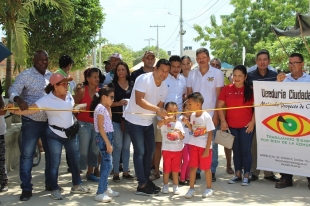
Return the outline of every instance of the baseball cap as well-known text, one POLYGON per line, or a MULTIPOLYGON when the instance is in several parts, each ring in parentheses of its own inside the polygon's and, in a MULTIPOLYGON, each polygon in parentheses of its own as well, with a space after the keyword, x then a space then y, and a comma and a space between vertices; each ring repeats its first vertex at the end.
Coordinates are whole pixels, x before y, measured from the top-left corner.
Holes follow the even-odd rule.
POLYGON ((72 58, 68 55, 62 55, 59 59, 59 67, 63 68, 68 66, 69 64, 73 64, 74 62, 72 58))
POLYGON ((52 76, 51 75, 49 82, 50 80, 50 84, 54 86, 56 84, 62 82, 68 82, 74 80, 72 79, 74 78, 70 77, 67 78, 62 75, 63 74, 57 73, 53 73, 52 76))
POLYGON ((102 63, 106 64, 110 64, 110 62, 111 61, 107 60, 102 63))
POLYGON ((143 57, 146 57, 152 55, 155 57, 155 55, 153 51, 149 50, 145 52, 143 57))
POLYGON ((112 57, 116 58, 120 58, 118 59, 122 60, 122 55, 118 53, 114 53, 109 57, 109 61, 110 61, 112 57))

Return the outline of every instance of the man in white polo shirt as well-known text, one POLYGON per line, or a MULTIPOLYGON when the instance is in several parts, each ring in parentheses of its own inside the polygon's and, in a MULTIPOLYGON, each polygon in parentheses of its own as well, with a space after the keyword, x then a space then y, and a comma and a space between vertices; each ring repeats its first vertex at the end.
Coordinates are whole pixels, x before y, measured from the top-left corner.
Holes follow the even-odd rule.
MULTIPOLYGON (((224 78, 223 74, 220 70, 213 67, 209 64, 210 60, 209 51, 205 48, 201 48, 196 51, 196 60, 198 64, 198 68, 190 71, 187 81, 187 95, 188 95, 194 92, 200 92, 204 98, 204 102, 201 108, 205 110, 208 109, 213 109, 215 108, 218 96, 221 90, 224 85, 224 78)), ((210 110, 206 112, 208 112, 212 118, 215 127, 218 128, 219 122, 217 111, 210 110)), ((216 181, 215 175, 215 171, 212 171, 212 182, 216 181)), ((219 158, 215 155, 219 155, 215 152, 211 161, 216 160, 219 158)), ((216 168, 217 166, 218 162, 214 163, 212 162, 212 167, 216 168)), ((196 178, 200 180, 200 173, 197 173, 196 178)), ((215 134, 212 135, 215 136, 215 134)))
POLYGON ((127 127, 134 149, 134 165, 136 176, 137 174, 138 186, 136 192, 137 195, 149 195, 158 194, 160 187, 157 187, 153 182, 149 180, 151 165, 155 147, 155 143, 153 122, 153 118, 155 118, 155 114, 163 118, 167 118, 167 112, 163 109, 168 90, 166 85, 162 82, 167 78, 170 68, 170 64, 168 60, 164 59, 160 59, 156 64, 153 72, 146 73, 141 75, 136 79, 129 102, 123 115, 125 119, 125 126, 127 127))
MULTIPOLYGON (((185 98, 186 90, 186 81, 184 76, 180 74, 181 68, 181 64, 182 62, 180 56, 172 55, 169 59, 171 66, 168 76, 165 80, 164 82, 167 86, 168 88, 168 92, 167 96, 165 100, 165 104, 168 102, 173 102, 177 103, 178 109, 180 111, 182 111, 182 107, 183 99, 185 98)), ((153 162, 154 162, 155 172, 150 178, 152 180, 158 179, 160 177, 159 166, 161 158, 162 140, 161 130, 157 128, 157 121, 156 117, 154 122, 155 136, 155 144, 156 144, 153 162)))

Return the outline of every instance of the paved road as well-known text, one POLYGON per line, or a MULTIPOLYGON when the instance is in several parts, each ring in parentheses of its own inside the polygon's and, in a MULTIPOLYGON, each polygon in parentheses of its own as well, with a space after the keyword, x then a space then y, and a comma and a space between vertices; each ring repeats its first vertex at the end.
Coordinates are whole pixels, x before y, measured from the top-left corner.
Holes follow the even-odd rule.
MULTIPOLYGON (((310 191, 307 186, 307 182, 305 177, 296 176, 294 180, 294 186, 290 188, 280 189, 274 189, 274 183, 263 179, 254 182, 249 186, 242 186, 239 184, 231 185, 227 184, 227 180, 232 177, 225 172, 225 164, 223 148, 219 146, 220 154, 220 166, 218 167, 217 180, 213 185, 215 195, 209 198, 202 199, 201 195, 204 189, 205 182, 204 178, 196 182, 196 196, 188 201, 182 196, 188 191, 188 186, 181 187, 181 195, 167 195, 159 194, 159 196, 148 197, 135 195, 134 193, 137 186, 137 181, 121 180, 120 184, 111 181, 112 177, 110 177, 110 185, 113 190, 120 192, 120 196, 115 198, 111 204, 114 205, 174 205, 205 205, 205 203, 214 203, 217 205, 245 205, 249 206, 254 205, 275 205, 279 206, 288 205, 310 205, 310 191)), ((34 185, 33 197, 27 202, 23 202, 19 201, 19 196, 21 192, 19 185, 20 183, 18 172, 18 168, 14 171, 9 172, 9 191, 5 193, 0 193, 0 197, 1 205, 21 205, 25 206, 42 205, 77 205, 86 206, 107 204, 94 201, 94 196, 97 189, 97 183, 86 181, 84 173, 82 176, 85 184, 91 188, 92 192, 85 195, 70 194, 71 182, 71 175, 66 172, 67 167, 65 161, 65 156, 63 152, 62 162, 59 174, 59 185, 64 188, 64 200, 53 200, 50 196, 49 192, 44 191, 44 180, 43 176, 44 162, 33 169, 33 178, 32 182, 34 185)), ((154 184, 162 185, 162 179, 157 179, 154 184)), ((131 170, 133 171, 133 165, 131 164, 131 170)), ((44 152, 43 157, 44 160, 44 152)))

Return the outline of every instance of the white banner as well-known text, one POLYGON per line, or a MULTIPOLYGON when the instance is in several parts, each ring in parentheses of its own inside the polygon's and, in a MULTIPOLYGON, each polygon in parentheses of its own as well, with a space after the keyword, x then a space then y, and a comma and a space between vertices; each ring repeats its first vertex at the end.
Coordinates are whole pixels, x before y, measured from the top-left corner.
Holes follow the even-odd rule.
POLYGON ((273 106, 256 107, 255 109, 257 144, 257 158, 258 162, 257 167, 262 170, 292 174, 310 177, 310 83, 304 83, 272 82, 266 82, 254 81, 253 84, 255 105, 277 104, 273 106))

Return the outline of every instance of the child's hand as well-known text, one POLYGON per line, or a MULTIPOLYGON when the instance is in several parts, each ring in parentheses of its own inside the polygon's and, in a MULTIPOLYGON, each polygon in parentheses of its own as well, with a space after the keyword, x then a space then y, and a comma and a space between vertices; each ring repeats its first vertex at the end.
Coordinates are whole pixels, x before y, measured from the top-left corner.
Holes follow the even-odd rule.
POLYGON ((107 153, 111 154, 113 152, 113 148, 111 144, 109 143, 111 142, 107 142, 106 145, 107 149, 107 153))
POLYGON ((182 120, 183 123, 185 124, 189 124, 188 118, 187 117, 183 117, 182 120))
POLYGON ((206 148, 203 153, 202 156, 203 157, 208 157, 209 155, 209 148, 206 148))
POLYGON ((185 139, 184 138, 184 135, 182 134, 180 130, 174 130, 174 132, 178 133, 180 141, 181 140, 185 139))

